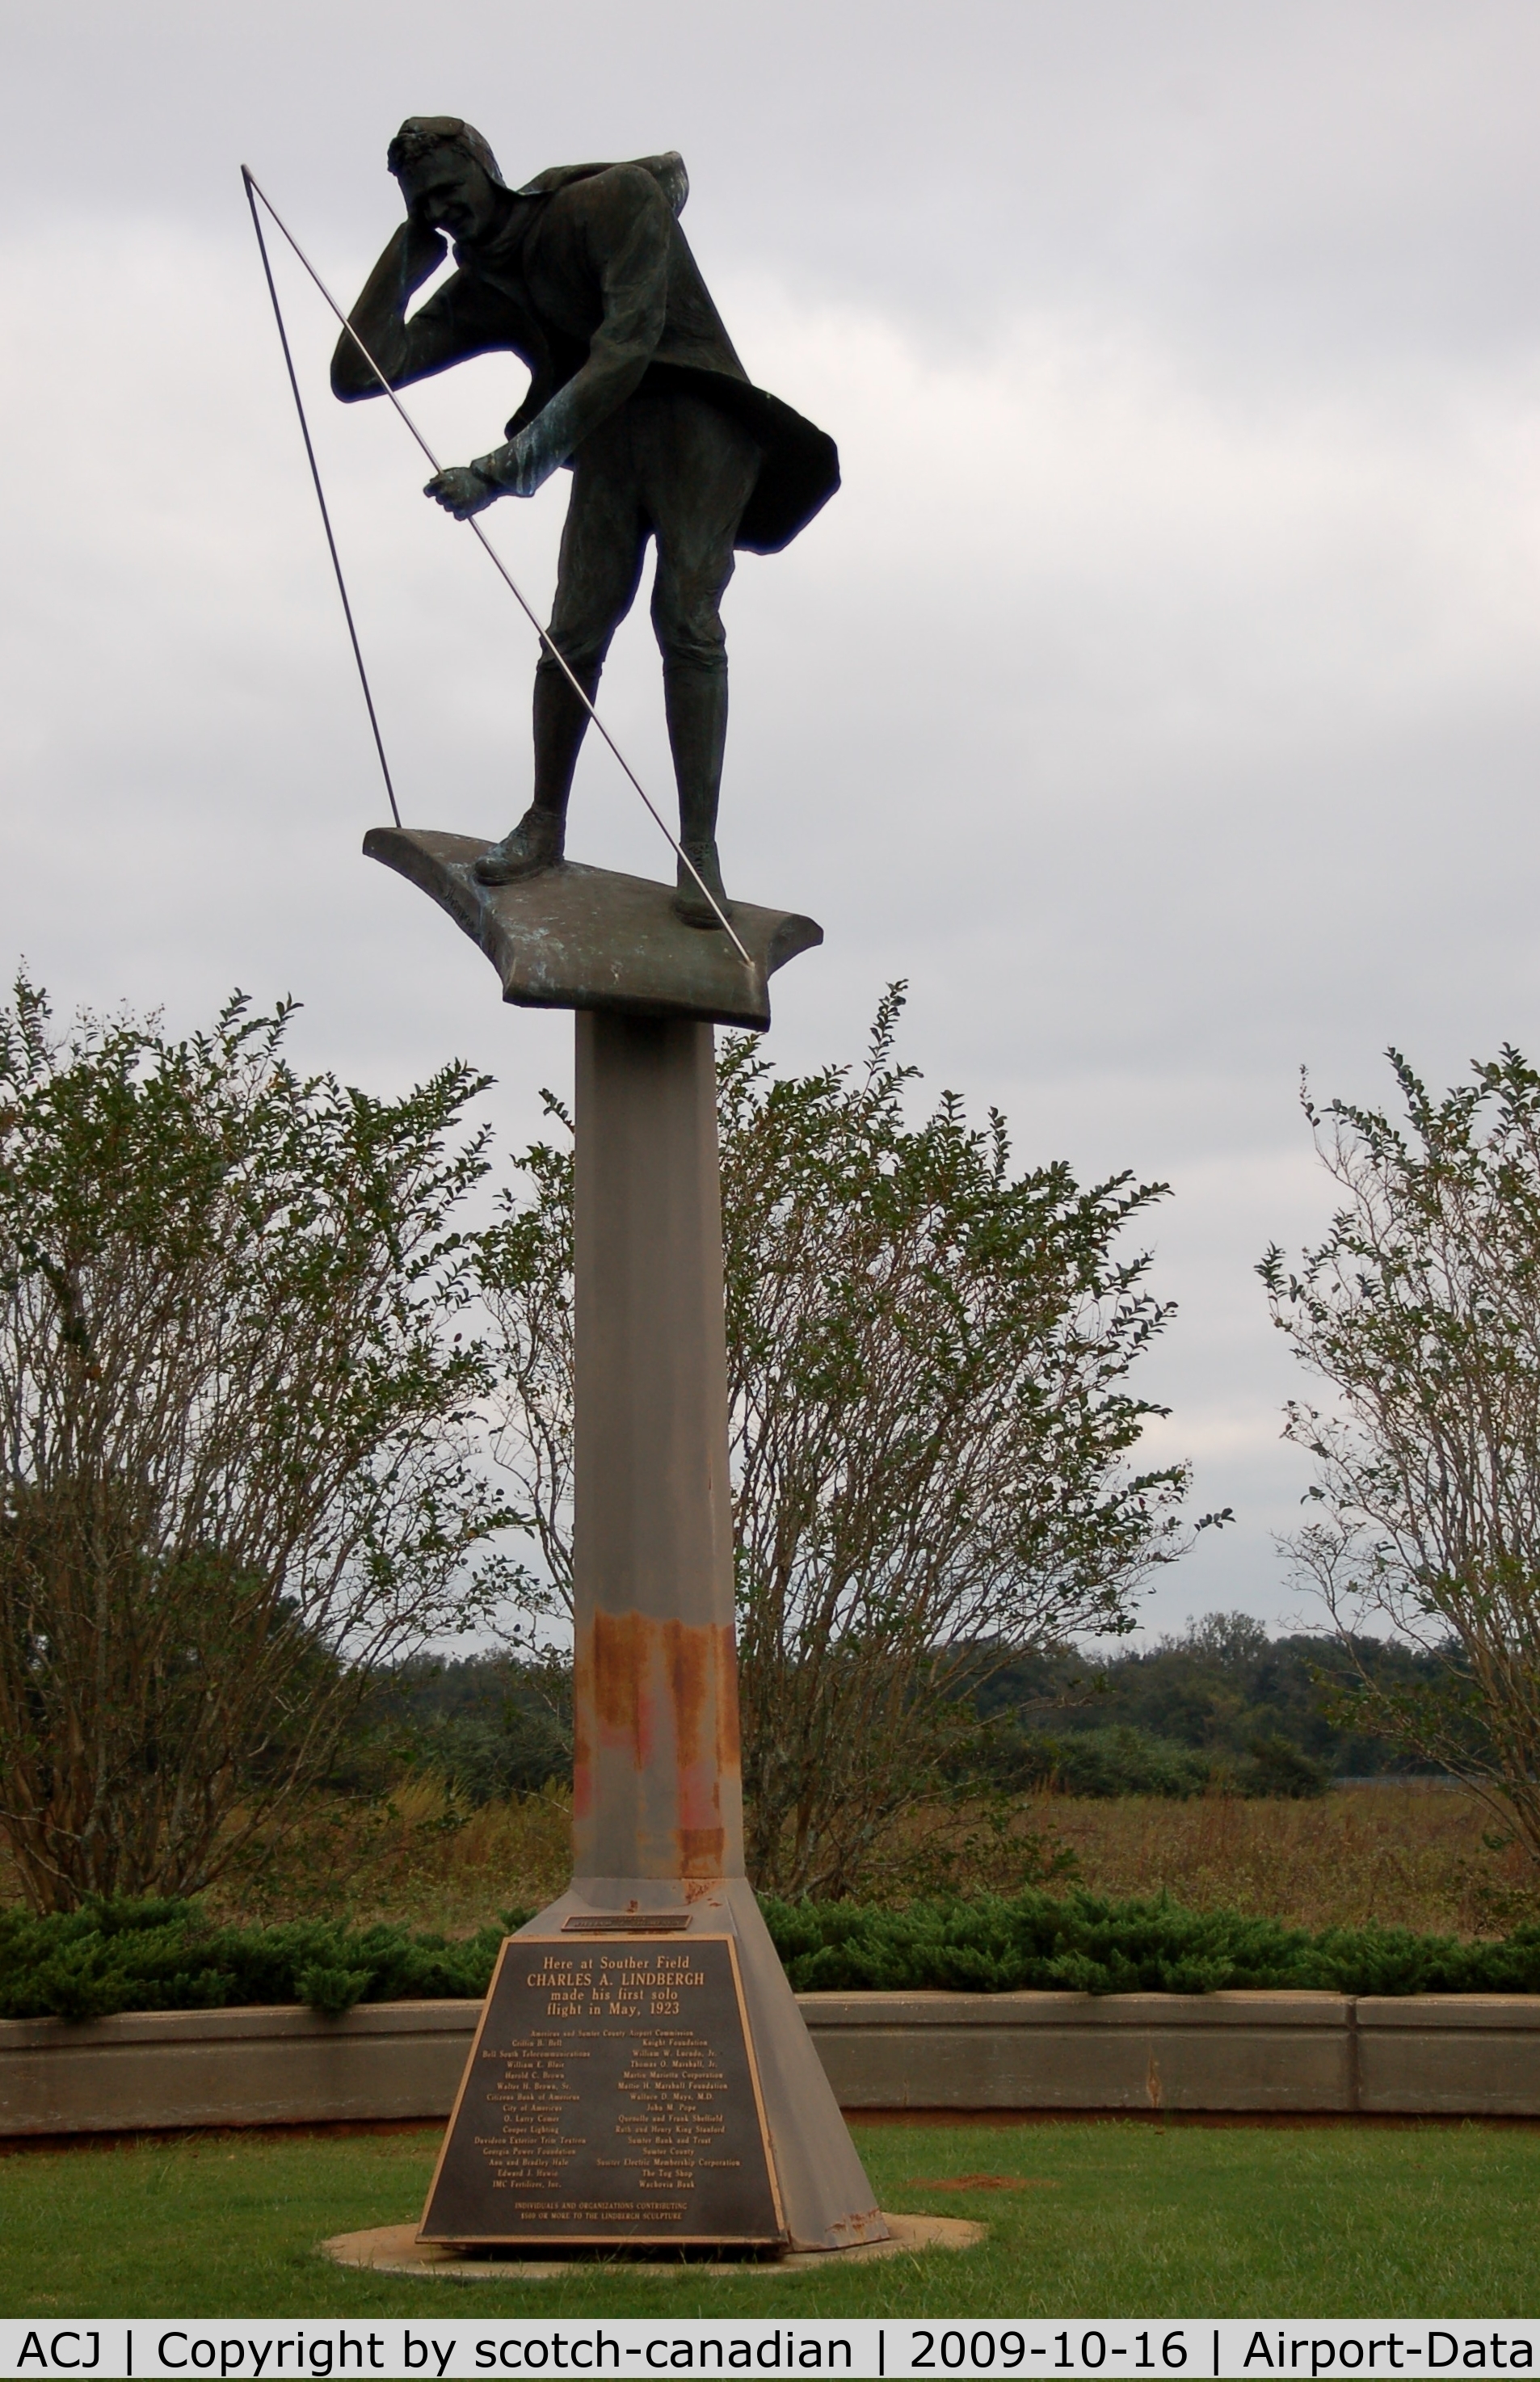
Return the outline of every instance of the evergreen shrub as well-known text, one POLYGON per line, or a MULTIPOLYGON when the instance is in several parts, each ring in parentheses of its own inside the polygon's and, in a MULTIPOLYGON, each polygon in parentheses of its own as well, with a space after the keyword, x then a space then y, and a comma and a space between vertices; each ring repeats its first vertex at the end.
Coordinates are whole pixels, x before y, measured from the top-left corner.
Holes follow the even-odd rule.
POLYGON ((461 1942, 386 1923, 354 1929, 332 1921, 303 1921, 268 1926, 214 1925, 194 1901, 92 1902, 71 1913, 37 1916, 19 1910, 0 1911, 0 2018, 18 2019, 54 2015, 82 2021, 127 2010, 172 2010, 298 2003, 338 2016, 361 2000, 479 1997, 485 1995, 503 1934, 534 1915, 527 1909, 511 1910, 461 1942))
POLYGON ((1469 1942, 1373 1925, 1312 1933, 1231 1910, 1193 1911, 1162 1897, 1116 1902, 1077 1890, 1059 1895, 1032 1887, 1016 1896, 916 1902, 901 1909, 861 1904, 762 1904, 772 1938, 795 1991, 881 1990, 1152 1992, 1199 1993, 1226 1989, 1313 1989, 1357 1995, 1540 1991, 1540 1925, 1522 1926, 1506 1938, 1469 1942))
MULTIPOLYGON (((903 1908, 760 1899, 770 1935, 797 1992, 1076 1990, 1097 1995, 1133 1992, 1200 1993, 1234 1988, 1314 1989, 1349 1994, 1540 1993, 1540 1924, 1522 1925, 1505 1938, 1467 1941, 1376 1926, 1309 1932, 1230 1910, 1191 1911, 1161 1897, 1120 1902, 1031 1888, 1015 1896, 917 1901, 903 1908)), ((94 2019, 125 2010, 165 2010, 297 2003, 337 2016, 362 2001, 483 1996, 503 1936, 534 1914, 517 1908, 460 1942, 385 1923, 354 1929, 328 1920, 250 1927, 213 1925, 194 1902, 94 1904, 66 1916, 0 1911, 0 2018, 94 2019)))

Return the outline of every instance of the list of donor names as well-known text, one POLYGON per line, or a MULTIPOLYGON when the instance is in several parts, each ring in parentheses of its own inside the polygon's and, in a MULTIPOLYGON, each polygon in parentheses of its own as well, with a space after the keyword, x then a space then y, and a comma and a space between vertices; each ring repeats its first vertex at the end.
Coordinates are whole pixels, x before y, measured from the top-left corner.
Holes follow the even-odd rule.
POLYGON ((615 1937, 599 1946, 516 1937, 506 1946, 424 2229, 431 2238, 471 2240, 774 2240, 779 2230, 764 2133, 754 2086, 732 1946, 726 1938, 704 1936, 685 1945, 615 1937))

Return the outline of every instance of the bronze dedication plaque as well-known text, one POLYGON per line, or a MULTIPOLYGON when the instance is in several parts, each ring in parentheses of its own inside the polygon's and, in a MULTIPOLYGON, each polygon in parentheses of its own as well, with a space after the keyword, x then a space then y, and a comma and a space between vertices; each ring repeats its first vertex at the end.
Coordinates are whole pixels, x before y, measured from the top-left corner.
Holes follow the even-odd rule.
POLYGON ((732 1936, 721 1934, 665 1938, 638 1933, 585 1941, 570 1934, 510 1938, 503 1946, 433 2179, 419 2240, 525 2246, 542 2243, 776 2245, 785 2234, 732 1936))

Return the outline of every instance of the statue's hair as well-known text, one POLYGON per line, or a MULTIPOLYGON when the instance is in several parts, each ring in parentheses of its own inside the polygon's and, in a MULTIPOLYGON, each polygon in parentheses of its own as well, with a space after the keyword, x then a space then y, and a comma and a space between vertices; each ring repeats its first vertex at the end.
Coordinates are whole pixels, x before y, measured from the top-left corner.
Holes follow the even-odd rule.
POLYGON ((388 148, 387 160, 388 171, 399 178, 435 151, 447 149, 455 152, 479 165, 497 187, 507 188, 493 153, 483 136, 472 126, 461 119, 444 116, 406 118, 388 148))

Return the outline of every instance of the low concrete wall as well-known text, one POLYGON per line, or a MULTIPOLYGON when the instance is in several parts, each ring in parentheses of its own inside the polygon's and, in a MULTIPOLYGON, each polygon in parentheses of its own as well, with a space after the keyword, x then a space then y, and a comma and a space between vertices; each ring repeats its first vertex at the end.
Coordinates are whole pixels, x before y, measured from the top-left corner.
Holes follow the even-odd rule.
POLYGON ((1352 2004, 1343 1996, 1311 1993, 1234 1992, 1198 1996, 1147 1995, 1100 1997, 1059 1993, 975 1995, 940 1993, 805 1995, 801 2005, 842 2106, 852 2110, 875 2107, 1268 2111, 1336 2111, 1354 2107, 1352 2004))
POLYGON ((436 2000, 368 2005, 335 2020, 291 2007, 191 2013, 133 2013, 78 2025, 53 2019, 0 2022, 0 2136, 448 2116, 467 2056, 480 2005, 436 2000))
POLYGON ((1444 2115, 1534 2116, 1540 2113, 1540 1995, 1362 1997, 1357 2004, 1361 2108, 1375 2112, 1418 2111, 1444 2115))
MULTIPOLYGON (((1182 1995, 873 1994, 803 1995, 800 2005, 838 2097, 846 2109, 1325 2113, 1540 2116, 1540 1995, 1354 1998, 1323 1994, 1263 1992, 1182 1995)), ((469 2049, 478 2005, 435 2001, 363 2006, 336 2020, 296 2008, 128 2015, 78 2026, 57 2020, 0 2022, 0 2136, 446 2117, 469 2049)))

